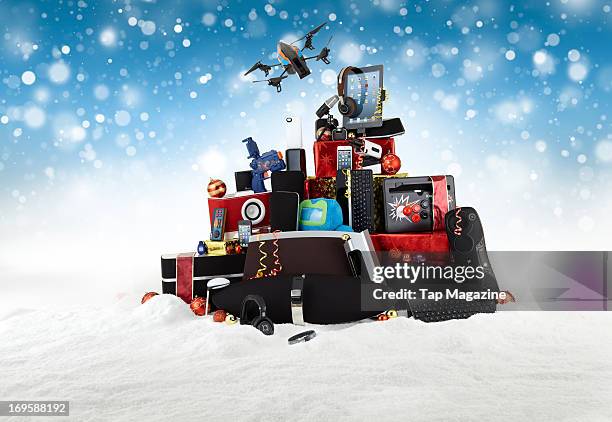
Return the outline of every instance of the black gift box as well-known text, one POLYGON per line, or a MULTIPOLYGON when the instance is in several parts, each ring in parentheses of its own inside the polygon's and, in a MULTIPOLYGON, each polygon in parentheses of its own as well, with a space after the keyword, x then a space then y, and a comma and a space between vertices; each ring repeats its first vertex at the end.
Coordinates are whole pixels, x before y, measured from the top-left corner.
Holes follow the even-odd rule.
MULTIPOLYGON (((167 294, 172 294, 177 295, 177 259, 186 261, 188 267, 190 266, 189 262, 191 262, 191 280, 183 280, 184 283, 191 286, 191 292, 184 288, 186 284, 183 284, 182 294, 178 295, 189 304, 194 297, 206 297, 206 287, 209 280, 219 277, 227 278, 232 282, 242 281, 246 255, 245 253, 229 255, 204 255, 200 256, 191 252, 184 254, 167 254, 161 256, 162 293, 167 294)), ((180 269, 178 274, 184 274, 180 269)))

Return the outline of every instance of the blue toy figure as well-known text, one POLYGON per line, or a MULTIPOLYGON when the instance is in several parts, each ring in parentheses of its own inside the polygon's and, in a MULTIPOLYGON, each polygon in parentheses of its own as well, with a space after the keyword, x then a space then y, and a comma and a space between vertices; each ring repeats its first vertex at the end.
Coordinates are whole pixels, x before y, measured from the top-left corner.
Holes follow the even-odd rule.
POLYGON ((266 189, 264 185, 264 179, 269 178, 271 172, 280 171, 285 169, 286 165, 282 157, 282 153, 275 150, 271 150, 261 155, 257 144, 251 137, 249 137, 241 141, 246 144, 249 155, 248 158, 252 160, 250 164, 252 171, 252 188, 255 193, 266 192, 266 189))

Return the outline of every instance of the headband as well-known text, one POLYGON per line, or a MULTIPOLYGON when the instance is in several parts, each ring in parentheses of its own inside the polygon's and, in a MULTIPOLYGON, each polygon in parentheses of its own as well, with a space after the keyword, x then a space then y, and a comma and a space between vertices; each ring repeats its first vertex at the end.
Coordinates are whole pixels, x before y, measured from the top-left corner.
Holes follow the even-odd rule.
POLYGON ((344 88, 345 86, 344 77, 348 72, 359 73, 363 73, 363 72, 360 68, 351 66, 348 66, 341 69, 338 75, 338 84, 337 82, 338 96, 343 99, 344 93, 344 88))

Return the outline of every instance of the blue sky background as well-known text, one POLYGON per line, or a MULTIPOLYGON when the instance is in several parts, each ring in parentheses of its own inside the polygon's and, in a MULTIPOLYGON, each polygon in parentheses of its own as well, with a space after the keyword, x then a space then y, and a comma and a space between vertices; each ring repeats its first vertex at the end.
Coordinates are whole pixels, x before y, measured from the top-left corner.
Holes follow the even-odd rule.
POLYGON ((39 244, 56 251, 149 250, 151 254, 189 248, 208 235, 204 189, 209 177, 221 177, 233 188, 233 171, 249 168, 241 139, 252 135, 263 148, 284 149, 282 120, 288 114, 303 116, 305 145, 310 153, 315 109, 334 92, 335 72, 345 65, 384 64, 389 99, 384 108, 385 117, 401 117, 408 132, 396 141, 404 170, 414 175, 450 173, 456 176, 458 202, 481 210, 489 242, 496 249, 547 248, 608 248, 611 170, 612 162, 611 97, 612 93, 611 2, 594 0, 555 0, 535 2, 431 0, 402 2, 393 0, 323 2, 257 1, 0 1, 0 232, 4 254, 26 253, 39 244), (273 63, 276 41, 294 39, 325 20, 330 23, 314 40, 320 49, 333 33, 331 65, 312 63, 312 76, 300 81, 295 77, 285 80, 282 94, 240 75, 259 58, 273 63))

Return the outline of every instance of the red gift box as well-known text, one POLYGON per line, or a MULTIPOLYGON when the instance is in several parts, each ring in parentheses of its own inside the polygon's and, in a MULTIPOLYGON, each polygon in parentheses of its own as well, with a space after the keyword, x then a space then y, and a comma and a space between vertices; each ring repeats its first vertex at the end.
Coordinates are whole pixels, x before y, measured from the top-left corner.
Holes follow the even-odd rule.
POLYGON ((375 250, 401 254, 406 252, 413 253, 445 253, 449 251, 449 247, 448 238, 446 232, 436 231, 438 232, 423 233, 387 234, 371 234, 371 239, 375 250))
MULTIPOLYGON (((337 146, 349 146, 348 142, 344 141, 315 141, 314 146, 315 174, 316 178, 336 177, 337 173, 337 146)), ((381 146, 383 151, 382 154, 395 153, 395 144, 393 138, 377 138, 375 139, 368 139, 368 140, 381 146)), ((353 168, 357 168, 357 162, 358 156, 353 153, 353 168)))
POLYGON ((304 199, 326 198, 331 199, 336 199, 336 183, 335 178, 321 178, 309 177, 305 180, 304 187, 304 199))

